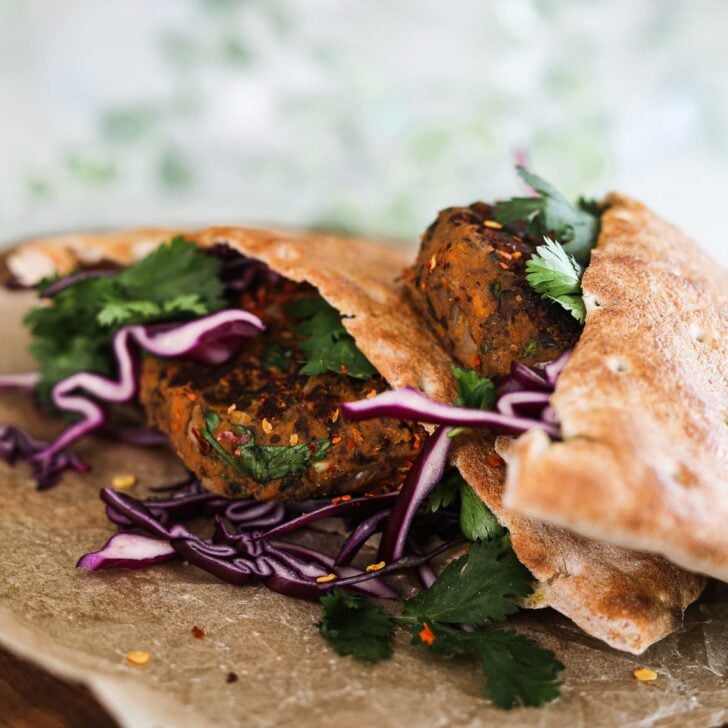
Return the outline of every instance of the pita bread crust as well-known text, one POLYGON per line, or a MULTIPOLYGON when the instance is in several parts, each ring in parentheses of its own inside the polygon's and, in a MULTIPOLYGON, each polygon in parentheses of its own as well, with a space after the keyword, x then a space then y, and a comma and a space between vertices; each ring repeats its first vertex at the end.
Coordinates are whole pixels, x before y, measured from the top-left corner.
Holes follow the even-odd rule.
POLYGON ((566 441, 552 444, 539 432, 530 432, 516 442, 507 481, 505 505, 529 516, 558 524, 589 538, 604 539, 627 548, 655 552, 688 569, 728 580, 728 323, 728 275, 683 234, 640 203, 619 195, 609 196, 599 241, 583 280, 587 312, 586 326, 574 353, 559 380, 552 400, 561 420, 566 441))
MULTIPOLYGON (((659 557, 627 550, 601 542, 589 540, 564 529, 523 516, 503 507, 505 468, 488 465, 487 458, 495 452, 492 438, 481 434, 464 438, 455 450, 454 463, 503 526, 509 529, 513 547, 519 559, 541 583, 535 592, 536 600, 551 606, 571 619, 585 631, 617 649, 639 654, 652 644, 666 636, 680 625, 684 609, 701 594, 705 582, 704 578, 686 572, 659 557)), ((499 450, 506 458, 510 470, 510 453, 504 452, 499 441, 499 450)))
POLYGON ((130 265, 173 236, 183 234, 205 248, 223 242, 243 254, 265 262, 272 270, 291 280, 313 284, 325 299, 345 316, 343 323, 367 357, 392 387, 414 386, 435 399, 451 401, 454 391, 450 370, 450 360, 440 348, 434 335, 425 327, 395 279, 409 262, 411 256, 404 251, 375 241, 277 230, 224 227, 216 227, 197 232, 155 228, 127 232, 69 235, 38 240, 26 244, 8 257, 8 268, 22 283, 31 284, 52 273, 67 274, 81 264, 113 263, 123 266, 130 265))

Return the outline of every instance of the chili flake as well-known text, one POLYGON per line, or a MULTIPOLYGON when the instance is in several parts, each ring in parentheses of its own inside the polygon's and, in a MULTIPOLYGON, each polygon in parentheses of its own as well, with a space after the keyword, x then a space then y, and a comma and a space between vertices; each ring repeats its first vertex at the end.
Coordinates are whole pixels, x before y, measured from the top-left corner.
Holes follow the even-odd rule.
POLYGON ((198 639, 202 639, 204 638, 206 633, 205 633, 204 629, 201 628, 195 625, 191 628, 191 633, 194 638, 198 639))
POLYGON ((341 503, 350 501, 352 500, 352 496, 347 494, 339 496, 338 496, 332 499, 331 502, 332 505, 337 505, 341 503))
POLYGON ((141 666, 146 664, 150 661, 151 657, 150 653, 143 651, 129 651, 126 656, 127 661, 134 665, 141 666))
POLYGON ((377 395, 377 393, 376 389, 372 388, 366 395, 367 400, 368 399, 371 399, 377 395))
POLYGON ((489 466, 496 467, 500 467, 506 464, 505 463, 501 456, 496 453, 492 453, 485 458, 486 462, 489 466))
POLYGON ((378 571, 382 569, 386 566, 386 562, 382 561, 370 564, 366 566, 366 572, 373 572, 378 571))
POLYGON ((320 584, 329 583, 337 579, 337 575, 333 573, 329 573, 328 575, 317 577, 315 581, 320 584))
POLYGON ((658 678, 658 674, 650 668, 644 667, 633 670, 633 676, 639 681, 643 682, 654 681, 658 678))
POLYGON ((421 641, 429 646, 431 646, 436 640, 436 636, 432 631, 427 623, 424 623, 422 630, 418 634, 421 641))
POLYGON ((333 436, 331 440, 332 444, 337 444, 342 441, 342 437, 340 436, 333 436))
POLYGON ((235 672, 231 671, 227 673, 226 680, 226 684, 230 684, 234 683, 238 681, 238 676, 235 672))
POLYGON ((502 261, 499 261, 498 265, 504 270, 509 270, 509 268, 507 264, 502 261))
POLYGON ((185 396, 189 401, 194 402, 196 401, 197 397, 197 395, 191 392, 185 392, 185 396))
POLYGON ((127 474, 123 475, 117 475, 112 478, 111 483, 112 488, 116 490, 124 490, 132 488, 136 485, 137 481, 136 477, 131 474, 127 474))

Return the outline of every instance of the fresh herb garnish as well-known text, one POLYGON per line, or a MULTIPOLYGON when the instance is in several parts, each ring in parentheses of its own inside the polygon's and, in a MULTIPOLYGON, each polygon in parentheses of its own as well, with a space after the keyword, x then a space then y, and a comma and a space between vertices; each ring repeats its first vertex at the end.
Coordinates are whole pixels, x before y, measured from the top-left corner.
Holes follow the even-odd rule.
MULTIPOLYGON (((453 366, 452 371, 458 393, 454 401, 454 405, 476 409, 489 410, 493 408, 497 399, 495 384, 489 379, 481 377, 475 370, 468 370, 453 366)), ((465 431, 466 427, 453 427, 447 437, 453 438, 465 431)))
MULTIPOLYGON (((30 349, 38 362, 41 376, 37 391, 44 404, 52 406, 50 394, 54 384, 65 378, 82 370, 109 375, 112 370, 113 355, 111 341, 116 330, 123 325, 182 319, 209 314, 224 308, 223 286, 218 277, 220 264, 217 259, 202 252, 192 243, 178 237, 158 248, 142 260, 117 274, 81 280, 56 294, 49 305, 35 308, 25 317, 33 338, 30 349)), ((44 281, 39 288, 47 286, 49 281, 44 281)))
POLYGON ((575 259, 568 253, 564 247, 545 236, 545 245, 538 247, 533 255, 526 263, 526 277, 529 284, 533 289, 547 299, 557 303, 570 313, 580 323, 585 323, 586 311, 582 295, 581 284, 583 269, 575 259))
POLYGON ((337 589, 321 599, 324 611, 319 627, 322 634, 333 643, 338 652, 372 662, 391 657, 391 641, 397 624, 411 630, 413 642, 446 657, 461 655, 474 656, 481 661, 486 678, 486 695, 503 709, 518 705, 539 705, 554 699, 559 690, 557 678, 562 666, 550 652, 539 647, 529 638, 512 632, 493 629, 493 625, 518 610, 516 600, 530 594, 532 577, 512 552, 507 535, 488 542, 472 544, 468 555, 451 562, 429 589, 404 602, 400 615, 391 615, 360 597, 347 595, 337 589), (462 631, 454 625, 466 625, 476 631, 462 631))
POLYGON ((352 655, 358 659, 369 662, 376 662, 392 657, 391 639, 396 629, 392 617, 372 603, 336 588, 320 598, 324 609, 323 617, 318 626, 322 634, 332 642, 337 653, 343 656, 352 655))
POLYGON ((261 446, 256 444, 254 434, 249 428, 237 425, 233 426, 232 430, 239 438, 234 454, 228 452, 214 436, 221 423, 221 419, 217 413, 208 409, 204 412, 205 426, 201 433, 203 437, 211 446, 223 462, 237 472, 248 476, 257 482, 264 483, 284 477, 290 474, 302 472, 314 462, 323 460, 331 446, 331 442, 324 438, 315 440, 311 443, 286 446, 261 446))
POLYGON ((307 360, 299 373, 309 376, 319 375, 329 371, 355 378, 365 379, 376 374, 376 370, 359 350, 351 336, 343 326, 340 313, 319 296, 290 303, 286 310, 299 321, 295 329, 302 338, 298 345, 307 360))
POLYGON ((489 379, 481 377, 475 370, 468 370, 453 366, 452 371, 458 391, 458 395, 454 401, 455 405, 468 408, 488 410, 492 409, 496 402, 497 397, 494 383, 489 379))
POLYGON ((568 253, 574 257, 582 266, 587 264, 599 232, 600 223, 598 206, 591 200, 581 199, 573 206, 559 191, 546 181, 518 165, 517 171, 521 178, 538 193, 538 196, 513 198, 499 203, 495 207, 494 218, 503 225, 515 222, 527 222, 530 233, 539 239, 545 235, 551 235, 560 241, 568 253))
POLYGON ((453 469, 447 474, 431 493, 427 502, 427 509, 434 513, 441 509, 451 507, 459 498, 460 504, 460 528, 463 534, 468 540, 476 541, 493 539, 503 534, 503 530, 498 523, 494 515, 457 471, 453 469))

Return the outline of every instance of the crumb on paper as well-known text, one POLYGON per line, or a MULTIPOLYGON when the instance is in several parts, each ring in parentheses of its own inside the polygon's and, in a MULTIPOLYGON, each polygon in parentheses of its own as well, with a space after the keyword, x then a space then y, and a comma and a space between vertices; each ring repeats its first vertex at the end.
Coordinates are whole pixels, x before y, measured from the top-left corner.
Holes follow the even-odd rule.
POLYGON ((150 661, 151 657, 150 653, 145 651, 131 651, 127 653, 126 658, 129 663, 139 666, 145 665, 150 661))
POLYGON ((226 680, 226 684, 230 684, 234 683, 238 681, 238 676, 235 672, 231 671, 227 673, 226 680))
POLYGON ((645 667, 641 667, 633 671, 633 676, 639 681, 644 682, 655 681, 659 675, 655 671, 649 668, 645 667))

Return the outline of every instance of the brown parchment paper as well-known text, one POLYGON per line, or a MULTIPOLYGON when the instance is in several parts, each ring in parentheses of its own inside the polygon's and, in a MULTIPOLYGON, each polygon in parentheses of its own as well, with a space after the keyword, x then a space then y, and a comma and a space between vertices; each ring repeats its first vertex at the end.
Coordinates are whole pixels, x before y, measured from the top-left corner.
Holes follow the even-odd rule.
MULTIPOLYGON (((540 709, 496 710, 482 696, 482 678, 475 664, 435 660, 400 636, 393 660, 372 667, 335 655, 315 630, 320 608, 252 587, 241 589, 220 583, 192 567, 164 564, 147 571, 86 573, 73 568, 81 553, 100 547, 112 532, 96 492, 118 474, 134 473, 140 481, 133 493, 181 474, 181 465, 165 451, 143 452, 99 439, 79 446, 78 453, 93 464, 93 472, 84 476, 67 475, 59 486, 42 494, 35 491, 25 466, 0 467, 0 643, 65 679, 85 683, 122 725, 127 726, 485 726, 720 726, 728 717, 728 587, 715 584, 688 611, 682 628, 638 658, 610 649, 550 610, 524 614, 513 621, 515 627, 537 638, 565 663, 563 696, 552 705, 540 709), (145 667, 133 667, 124 658, 129 650, 147 650, 153 657, 145 667), (660 674, 654 683, 638 683, 631 671, 645 664, 660 674), (193 624, 205 630, 204 640, 192 637, 193 624), (230 670, 239 675, 236 683, 225 682, 230 670)), ((0 291, 0 372, 32 367, 19 319, 34 298, 29 294, 0 291)), ((50 437, 59 424, 38 415, 21 395, 0 394, 0 421, 21 424, 40 437, 50 437)))

